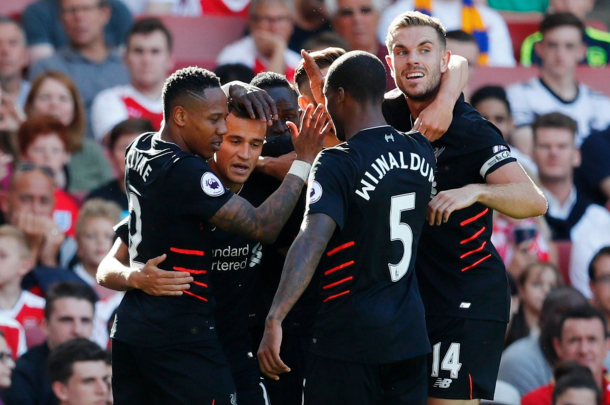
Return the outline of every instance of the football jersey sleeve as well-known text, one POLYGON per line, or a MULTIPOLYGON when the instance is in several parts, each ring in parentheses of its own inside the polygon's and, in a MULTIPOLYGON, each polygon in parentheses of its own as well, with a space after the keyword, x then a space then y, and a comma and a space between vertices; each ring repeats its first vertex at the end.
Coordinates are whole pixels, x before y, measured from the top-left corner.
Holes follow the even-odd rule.
POLYGON ((307 199, 305 215, 317 213, 323 213, 331 217, 336 223, 339 228, 343 229, 347 215, 348 207, 351 194, 351 185, 355 184, 356 169, 352 161, 347 159, 347 151, 340 147, 336 147, 321 152, 316 159, 309 177, 307 193, 307 199))
POLYGON ((200 217, 207 221, 213 217, 220 208, 232 198, 233 192, 226 188, 218 177, 214 174, 206 163, 198 157, 193 156, 191 157, 181 158, 173 167, 168 176, 170 199, 184 214, 200 217))
POLYGON ((504 140, 496 127, 488 121, 484 120, 478 120, 473 123, 470 128, 470 132, 476 134, 479 141, 477 143, 479 146, 476 151, 471 154, 469 158, 478 163, 480 177, 484 179, 490 174, 506 164, 517 161, 511 154, 510 148, 504 140))
POLYGON ((118 238, 119 237, 125 244, 129 245, 129 222, 130 218, 131 217, 127 216, 117 224, 114 227, 115 232, 118 238))

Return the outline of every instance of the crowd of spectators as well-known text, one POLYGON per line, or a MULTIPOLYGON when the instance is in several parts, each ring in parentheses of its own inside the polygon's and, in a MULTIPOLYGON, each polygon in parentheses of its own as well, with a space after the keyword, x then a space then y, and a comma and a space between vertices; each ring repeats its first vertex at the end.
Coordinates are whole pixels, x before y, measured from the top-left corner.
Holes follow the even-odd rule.
MULTIPOLYGON (((610 96, 577 80, 578 69, 609 69, 610 35, 599 21, 589 20, 596 0, 28 0, 19 14, 0 17, 0 405, 112 403, 108 349, 113 314, 123 295, 100 286, 94 281, 97 268, 116 238, 112 227, 127 215, 128 203, 124 181, 126 147, 141 133, 159 130, 163 122, 162 90, 165 79, 178 66, 174 53, 176 37, 163 21, 165 16, 187 18, 206 16, 241 18, 246 22, 243 36, 217 53, 215 69, 223 83, 233 80, 249 82, 260 72, 274 72, 295 86, 275 86, 271 76, 258 76, 252 84, 267 90, 278 106, 279 119, 267 130, 267 137, 291 139, 286 121, 298 122, 300 112, 315 101, 299 53, 303 47, 310 52, 323 73, 346 50, 364 50, 377 56, 386 64, 388 91, 395 87, 386 59, 385 35, 391 20, 401 12, 416 9, 439 18, 447 30, 447 48, 468 60, 469 78, 465 98, 502 132, 514 155, 543 192, 550 206, 545 217, 515 220, 500 214, 494 217, 493 243, 504 260, 513 289, 511 314, 500 371, 496 402, 511 405, 590 404, 609 403, 610 368, 610 158, 610 96), (528 80, 519 82, 499 80, 474 88, 479 71, 495 67, 512 68, 519 65, 535 69, 528 80), (540 19, 539 29, 514 44, 505 16, 540 19)), ((294 153, 268 141, 259 163, 260 174, 275 174, 275 167, 294 160, 294 153)), ((206 38, 199 38, 192 45, 206 47, 206 38)), ((326 147, 337 145, 336 139, 327 139, 326 147)))

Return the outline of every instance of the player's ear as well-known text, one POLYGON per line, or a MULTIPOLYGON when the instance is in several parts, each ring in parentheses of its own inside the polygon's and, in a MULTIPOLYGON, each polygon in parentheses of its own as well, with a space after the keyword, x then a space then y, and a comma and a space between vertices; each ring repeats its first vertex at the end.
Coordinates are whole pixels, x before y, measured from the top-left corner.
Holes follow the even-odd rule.
POLYGON ((445 73, 447 71, 449 62, 451 57, 451 51, 450 51, 445 48, 445 49, 442 54, 441 59, 441 65, 440 67, 441 73, 445 73))
POLYGON ((307 107, 308 103, 305 97, 301 95, 299 95, 298 100, 298 104, 300 109, 304 112, 307 107))
POLYGON ((390 70, 391 75, 395 78, 395 74, 393 64, 393 59, 391 55, 386 55, 385 58, 387 64, 390 70))
POLYGON ((57 398, 61 401, 67 401, 68 399, 67 387, 61 382, 57 381, 56 381, 52 383, 52 388, 53 392, 57 398))
POLYGON ((174 123, 180 127, 184 127, 186 119, 187 113, 186 109, 182 106, 178 105, 179 106, 175 106, 172 110, 172 119, 174 123))
POLYGON ((344 89, 341 87, 339 87, 336 92, 336 101, 339 103, 344 103, 346 95, 344 89))

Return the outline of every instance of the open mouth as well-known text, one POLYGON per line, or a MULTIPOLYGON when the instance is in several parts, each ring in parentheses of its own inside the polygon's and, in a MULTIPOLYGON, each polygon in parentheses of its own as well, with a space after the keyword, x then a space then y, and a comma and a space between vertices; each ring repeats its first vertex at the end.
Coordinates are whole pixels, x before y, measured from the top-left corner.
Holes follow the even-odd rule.
POLYGON ((244 175, 248 173, 250 169, 249 166, 240 164, 233 164, 232 167, 234 171, 238 174, 240 174, 244 175))
POLYGON ((423 72, 411 72, 413 73, 408 73, 406 76, 407 80, 416 80, 424 77, 425 76, 423 72))

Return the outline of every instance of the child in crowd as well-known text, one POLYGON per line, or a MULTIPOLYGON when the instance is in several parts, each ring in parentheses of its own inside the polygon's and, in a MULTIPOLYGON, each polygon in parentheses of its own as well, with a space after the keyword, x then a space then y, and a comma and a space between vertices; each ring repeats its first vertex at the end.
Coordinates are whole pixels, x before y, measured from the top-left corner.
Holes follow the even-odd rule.
POLYGON ((520 305, 519 309, 511 323, 506 344, 507 346, 519 339, 527 336, 531 333, 540 334, 539 319, 544 300, 550 291, 557 286, 562 284, 561 276, 557 268, 552 264, 541 262, 536 262, 526 267, 517 280, 520 301, 520 305))
POLYGON ((42 321, 44 317, 45 300, 40 297, 22 289, 21 285, 22 279, 31 269, 33 265, 31 254, 25 235, 15 227, 3 224, 0 228, 0 315, 16 320, 24 329, 26 336, 27 348, 44 342, 44 335, 41 328, 42 321))

